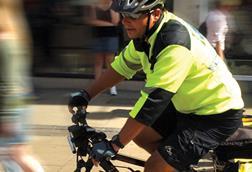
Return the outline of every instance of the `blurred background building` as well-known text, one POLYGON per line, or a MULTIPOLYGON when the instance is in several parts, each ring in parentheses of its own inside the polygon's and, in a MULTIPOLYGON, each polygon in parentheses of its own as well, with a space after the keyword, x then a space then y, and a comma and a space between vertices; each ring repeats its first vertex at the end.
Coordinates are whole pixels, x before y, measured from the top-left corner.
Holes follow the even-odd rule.
MULTIPOLYGON (((90 41, 92 38, 92 31, 88 25, 83 20, 85 13, 85 6, 95 2, 95 0, 24 0, 27 18, 29 22, 32 34, 34 44, 33 67, 33 75, 37 77, 58 77, 81 78, 94 78, 94 58, 92 53, 90 53, 90 41)), ((226 43, 227 47, 225 51, 225 55, 229 66, 234 75, 237 75, 238 80, 252 80, 252 0, 222 0, 223 4, 232 9, 231 13, 234 21, 231 25, 227 36, 226 43)), ((178 15, 197 28, 205 19, 212 6, 213 0, 168 0, 166 6, 171 11, 178 15)), ((118 33, 120 36, 120 47, 122 48, 128 41, 127 37, 122 27, 118 27, 118 33)), ((133 79, 140 80, 145 77, 140 73, 133 79)))

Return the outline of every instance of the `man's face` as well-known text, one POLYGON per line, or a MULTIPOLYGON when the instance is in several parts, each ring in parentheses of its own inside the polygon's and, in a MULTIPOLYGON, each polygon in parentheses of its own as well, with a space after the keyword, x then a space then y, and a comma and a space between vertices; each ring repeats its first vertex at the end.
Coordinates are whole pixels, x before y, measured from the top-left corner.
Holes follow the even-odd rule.
POLYGON ((135 19, 128 17, 124 17, 122 21, 122 22, 127 33, 129 38, 131 39, 140 38, 144 35, 147 23, 148 17, 148 15, 147 14, 143 14, 143 15, 138 18, 139 19, 135 19))
MULTIPOLYGON (((124 16, 122 22, 127 33, 129 38, 131 39, 142 38, 145 33, 146 28, 148 21, 148 14, 142 14, 139 18, 135 19, 128 17, 124 16)), ((156 21, 160 18, 161 14, 161 10, 159 9, 154 9, 150 14, 150 18, 149 29, 152 28, 156 21)))

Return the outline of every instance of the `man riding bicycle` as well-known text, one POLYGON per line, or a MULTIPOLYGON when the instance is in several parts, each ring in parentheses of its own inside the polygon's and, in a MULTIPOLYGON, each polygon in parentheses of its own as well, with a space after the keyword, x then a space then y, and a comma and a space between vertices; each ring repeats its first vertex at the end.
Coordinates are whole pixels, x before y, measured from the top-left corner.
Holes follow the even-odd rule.
POLYGON ((74 113, 73 107, 81 106, 86 107, 91 98, 92 98, 102 91, 126 79, 132 78, 137 71, 143 70, 146 75, 146 82, 145 86, 141 91, 141 96, 136 103, 130 113, 130 116, 118 135, 114 136, 111 141, 98 143, 93 148, 91 153, 94 159, 98 161, 105 157, 112 157, 121 149, 132 140, 139 146, 143 148, 151 154, 146 162, 145 167, 145 172, 161 172, 184 171, 188 170, 191 164, 194 164, 211 149, 215 148, 222 142, 236 131, 241 124, 242 109, 244 105, 239 86, 225 64, 218 56, 213 48, 205 38, 193 27, 173 14, 164 9, 164 0, 113 0, 112 8, 123 16, 122 22, 130 39, 132 39, 122 52, 117 56, 109 69, 105 71, 101 77, 95 81, 85 90, 72 94, 69 104, 69 112, 74 113))

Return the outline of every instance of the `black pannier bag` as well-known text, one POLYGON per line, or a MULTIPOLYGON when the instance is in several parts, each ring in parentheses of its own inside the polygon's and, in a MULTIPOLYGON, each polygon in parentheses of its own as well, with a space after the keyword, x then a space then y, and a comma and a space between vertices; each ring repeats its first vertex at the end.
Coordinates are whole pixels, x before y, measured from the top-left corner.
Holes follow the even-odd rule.
POLYGON ((241 158, 248 159, 252 159, 252 128, 248 127, 241 127, 243 128, 239 128, 235 133, 219 146, 215 149, 216 156, 218 157, 218 160, 226 162, 227 161, 233 159, 237 159, 241 158))
POLYGON ((239 128, 235 133, 219 146, 214 150, 215 158, 215 164, 218 170, 217 171, 219 170, 223 172, 252 172, 252 116, 250 115, 244 115, 243 119, 243 123, 244 127, 239 128))

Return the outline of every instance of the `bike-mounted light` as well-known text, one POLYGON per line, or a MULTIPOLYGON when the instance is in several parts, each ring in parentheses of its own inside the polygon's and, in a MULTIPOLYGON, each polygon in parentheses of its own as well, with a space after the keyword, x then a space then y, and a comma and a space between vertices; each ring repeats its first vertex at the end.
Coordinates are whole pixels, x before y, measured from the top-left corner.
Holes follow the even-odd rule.
POLYGON ((76 113, 76 114, 73 115, 71 119, 73 123, 78 124, 78 123, 83 125, 86 124, 86 117, 87 113, 85 109, 83 109, 79 108, 76 113))

